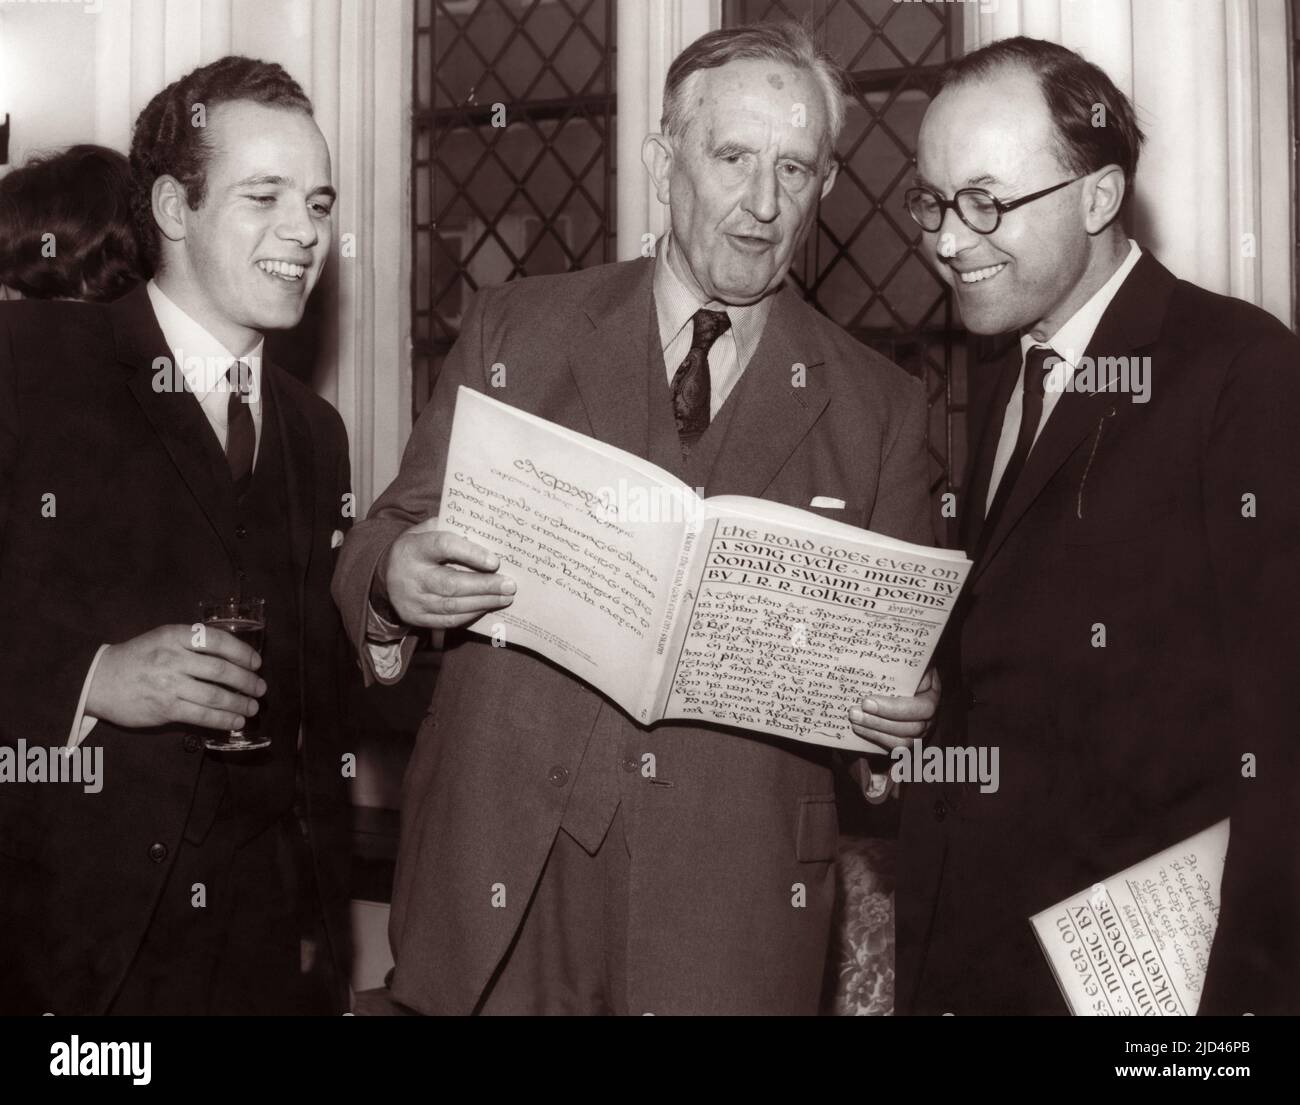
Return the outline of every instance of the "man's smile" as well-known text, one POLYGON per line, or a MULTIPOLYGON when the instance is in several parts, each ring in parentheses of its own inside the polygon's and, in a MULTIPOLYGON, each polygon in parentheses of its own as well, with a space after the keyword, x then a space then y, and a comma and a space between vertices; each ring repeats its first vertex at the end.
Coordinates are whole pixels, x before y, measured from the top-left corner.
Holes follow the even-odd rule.
POLYGON ((969 286, 989 280, 998 274, 1007 266, 1008 262, 1003 262, 975 269, 963 270, 950 266, 957 276, 960 285, 969 286))
POLYGON ((256 261, 255 266, 269 279, 290 287, 297 287, 303 281, 308 270, 308 266, 303 264, 279 259, 265 259, 256 261))

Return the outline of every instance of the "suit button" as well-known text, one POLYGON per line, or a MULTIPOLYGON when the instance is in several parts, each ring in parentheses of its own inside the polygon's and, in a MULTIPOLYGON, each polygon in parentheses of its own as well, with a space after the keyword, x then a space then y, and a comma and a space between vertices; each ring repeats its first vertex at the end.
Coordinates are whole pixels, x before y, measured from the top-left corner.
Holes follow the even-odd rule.
POLYGON ((565 785, 569 776, 569 771, 565 767, 557 765, 551 768, 547 777, 549 782, 557 787, 561 787, 565 785))
POLYGON ((184 737, 183 744, 184 750, 188 753, 193 753, 198 751, 203 745, 202 739, 197 734, 189 734, 184 737))
POLYGON ((156 842, 149 847, 148 854, 151 861, 155 863, 160 863, 164 861, 168 854, 168 850, 166 846, 160 842, 156 842))
POLYGON ((934 814, 937 821, 943 821, 947 815, 948 809, 946 802, 942 799, 937 799, 934 804, 934 814))
POLYGON ((630 757, 622 760, 621 765, 624 771, 630 773, 637 771, 638 764, 636 759, 630 757))
POLYGON ((973 690, 967 689, 965 693, 965 705, 967 710, 973 709, 979 705, 980 701, 973 690))
POLYGON ((242 540, 246 538, 248 534, 248 532, 245 526, 241 524, 236 527, 235 532, 236 538, 242 540))
POLYGON ((236 572, 237 579, 241 584, 247 580, 247 573, 241 569, 236 572))

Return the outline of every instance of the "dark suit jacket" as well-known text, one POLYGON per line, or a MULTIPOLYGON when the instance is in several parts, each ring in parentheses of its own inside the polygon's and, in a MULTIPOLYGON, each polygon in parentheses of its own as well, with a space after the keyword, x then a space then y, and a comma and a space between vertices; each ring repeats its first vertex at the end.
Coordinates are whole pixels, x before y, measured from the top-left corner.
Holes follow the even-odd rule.
MULTIPOLYGON (((950 628, 939 738, 947 744, 1000 747, 1000 789, 991 795, 954 785, 909 785, 904 802, 898 899, 899 1007, 904 1012, 1050 1013, 1066 1011, 1027 918, 1230 815, 1232 824, 1220 919, 1201 1011, 1261 1013, 1300 1009, 1300 885, 1294 819, 1298 775, 1295 680, 1300 667, 1300 625, 1294 569, 1300 558, 1300 342, 1274 318, 1243 302, 1212 294, 1175 278, 1149 254, 1142 257, 1101 319, 1087 355, 1150 357, 1150 402, 1138 405, 1126 394, 1064 393, 1042 433, 968 583, 959 623, 950 628), (1243 755, 1255 756, 1256 777, 1243 779, 1243 755), (1243 495, 1257 504, 1253 516, 1243 517, 1243 495)), ((977 547, 996 443, 1021 361, 1014 338, 999 371, 972 371, 972 465, 960 511, 966 548, 977 547)))
MULTIPOLYGON (((235 584, 235 526, 217 494, 221 449, 193 395, 155 390, 153 361, 171 357, 143 286, 110 306, 24 301, 0 310, 0 739, 62 746, 68 737, 83 683, 98 645, 123 641, 161 624, 193 622, 200 599, 235 584), (42 515, 45 494, 54 494, 55 517, 42 515)), ((0 973, 0 1005, 63 1013, 100 1013, 108 1006, 139 946, 188 820, 224 792, 222 766, 182 726, 130 732, 100 721, 85 742, 103 748, 103 791, 92 796, 73 785, 0 785, 0 913, 6 935, 0 973)), ((332 921, 331 938, 346 983, 346 811, 336 734, 339 661, 346 647, 328 589, 333 563, 331 536, 349 524, 340 514, 349 479, 346 433, 330 405, 269 362, 263 374, 286 457, 293 563, 297 572, 306 778, 319 879, 332 921)))
MULTIPOLYGON (((424 1012, 470 1012, 506 951, 561 823, 594 853, 613 814, 609 793, 620 795, 634 870, 629 903, 629 1004, 634 1013, 816 1011, 832 902, 836 820, 829 756, 823 750, 723 729, 672 724, 641 728, 583 684, 524 650, 500 648, 463 633, 450 634, 439 681, 404 784, 401 843, 390 932, 396 958, 395 997, 424 1012), (656 756, 658 786, 617 765, 648 752, 656 756), (491 908, 491 886, 507 887, 507 908, 491 908), (795 882, 807 887, 807 907, 790 905, 795 882)), ((929 542, 923 389, 916 380, 850 338, 787 289, 777 293, 759 348, 686 466, 682 464, 652 302, 652 261, 636 261, 512 283, 480 292, 408 446, 399 476, 345 543, 334 587, 352 640, 362 645, 368 590, 377 560, 404 528, 437 514, 456 390, 462 384, 666 466, 708 494, 748 494, 807 508, 816 494, 844 499, 848 508, 828 514, 905 539, 929 542), (792 367, 807 366, 807 387, 792 386, 792 367), (494 363, 505 367, 505 387, 491 387, 494 363)))

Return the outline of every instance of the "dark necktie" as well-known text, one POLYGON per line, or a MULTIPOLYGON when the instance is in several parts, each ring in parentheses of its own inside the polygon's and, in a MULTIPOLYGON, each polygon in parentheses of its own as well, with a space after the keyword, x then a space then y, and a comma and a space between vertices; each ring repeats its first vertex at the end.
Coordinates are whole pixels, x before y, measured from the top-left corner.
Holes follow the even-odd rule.
POLYGON ((1022 396, 1022 412, 1016 444, 999 483, 982 528, 976 558, 982 553, 1022 472, 1036 435, 1043 408, 1047 374, 1060 359, 1051 348, 1046 346, 1032 346, 1025 355, 1022 396))
POLYGON ((688 354, 674 375, 671 386, 675 418, 684 458, 709 425, 711 392, 708 353, 714 342, 731 327, 727 313, 700 308, 693 316, 693 338, 688 354))
POLYGON ((241 495, 246 491, 252 471, 255 449, 255 430, 251 407, 247 399, 250 392, 251 368, 246 362, 235 361, 227 371, 227 380, 231 389, 228 401, 226 455, 237 494, 241 495))

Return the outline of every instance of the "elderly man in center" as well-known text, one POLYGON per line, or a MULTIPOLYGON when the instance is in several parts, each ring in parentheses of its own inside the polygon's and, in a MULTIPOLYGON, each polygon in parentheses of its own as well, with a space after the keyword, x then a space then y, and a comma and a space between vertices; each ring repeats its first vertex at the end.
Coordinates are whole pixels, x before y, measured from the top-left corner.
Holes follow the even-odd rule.
MULTIPOLYGON (((924 394, 920 383, 818 314, 785 278, 835 176, 834 145, 844 120, 843 75, 798 26, 766 25, 711 32, 688 47, 668 70, 661 132, 646 137, 642 157, 672 226, 652 257, 487 288, 479 293, 409 444, 398 476, 344 545, 333 588, 368 679, 387 683, 402 677, 420 627, 448 629, 440 677, 405 781, 401 841, 390 931, 396 966, 391 988, 396 1001, 421 1013, 781 1014, 817 1011, 833 903, 837 821, 832 752, 727 728, 669 723, 644 728, 584 684, 533 654, 455 631, 511 601, 514 586, 490 551, 438 526, 439 501, 457 387, 462 385, 646 458, 708 494, 745 494, 799 507, 838 501, 825 515, 906 540, 929 543, 924 394), (505 366, 505 387, 492 387, 495 364, 505 366), (654 778, 639 770, 646 753, 654 756, 654 778)), ((854 731, 887 747, 921 734, 938 694, 927 680, 917 697, 844 702, 854 731)))

